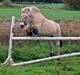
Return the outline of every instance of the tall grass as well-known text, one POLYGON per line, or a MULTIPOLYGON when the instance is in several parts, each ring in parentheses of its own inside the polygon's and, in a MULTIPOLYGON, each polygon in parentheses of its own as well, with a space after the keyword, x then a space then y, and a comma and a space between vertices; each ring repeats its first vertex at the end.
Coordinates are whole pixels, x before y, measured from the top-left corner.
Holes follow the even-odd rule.
MULTIPOLYGON (((34 42, 31 44, 27 43, 27 41, 25 42, 19 41, 21 42, 17 41, 13 43, 13 50, 12 55, 14 60, 17 61, 22 61, 36 59, 48 57, 50 52, 52 51, 49 49, 49 47, 47 43, 41 43, 39 44, 38 42, 34 42)), ((68 46, 68 43, 63 43, 63 46, 61 48, 61 54, 70 53, 74 52, 78 52, 80 49, 80 48, 79 44, 72 43, 71 45, 69 44, 68 46)), ((0 62, 3 62, 7 57, 8 48, 8 44, 6 45, 5 43, 4 45, 0 45, 0 62)), ((54 51, 53 55, 56 55, 57 53, 57 51, 54 44, 54 48, 53 53, 54 51)))

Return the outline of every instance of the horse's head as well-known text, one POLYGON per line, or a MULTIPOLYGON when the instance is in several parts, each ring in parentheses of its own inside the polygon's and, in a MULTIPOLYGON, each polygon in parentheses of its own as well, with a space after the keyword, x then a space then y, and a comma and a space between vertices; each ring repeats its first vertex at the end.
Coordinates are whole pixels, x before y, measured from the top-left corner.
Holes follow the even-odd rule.
POLYGON ((26 7, 22 9, 21 12, 20 25, 21 28, 23 28, 28 25, 28 23, 30 19, 30 14, 31 8, 30 7, 26 7))
POLYGON ((26 7, 22 9, 21 8, 21 12, 20 25, 21 28, 29 27, 30 26, 30 22, 32 22, 33 17, 34 19, 33 13, 36 13, 40 11, 37 7, 33 6, 31 7, 26 7))

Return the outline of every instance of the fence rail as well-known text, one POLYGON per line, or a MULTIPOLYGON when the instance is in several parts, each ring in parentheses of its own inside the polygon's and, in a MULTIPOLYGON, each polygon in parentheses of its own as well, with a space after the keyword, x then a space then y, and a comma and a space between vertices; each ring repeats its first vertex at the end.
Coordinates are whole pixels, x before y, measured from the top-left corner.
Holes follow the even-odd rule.
POLYGON ((50 57, 40 59, 29 61, 18 63, 15 64, 15 63, 10 66, 14 66, 25 65, 35 63, 46 61, 55 59, 67 57, 74 56, 78 55, 76 56, 80 55, 80 52, 75 52, 77 53, 73 53, 61 55, 50 57))
POLYGON ((13 40, 80 40, 80 37, 12 37, 13 40))

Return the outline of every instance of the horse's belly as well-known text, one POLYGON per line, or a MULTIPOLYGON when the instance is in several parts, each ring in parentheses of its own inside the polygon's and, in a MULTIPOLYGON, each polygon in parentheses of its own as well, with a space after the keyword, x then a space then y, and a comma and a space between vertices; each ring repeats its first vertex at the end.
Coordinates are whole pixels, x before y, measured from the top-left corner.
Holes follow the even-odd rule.
POLYGON ((51 26, 47 26, 42 28, 41 28, 38 33, 39 35, 50 36, 55 35, 56 31, 53 27, 54 26, 49 27, 51 26))
POLYGON ((38 32, 38 35, 43 36, 52 36, 53 34, 53 32, 52 31, 42 30, 38 32))

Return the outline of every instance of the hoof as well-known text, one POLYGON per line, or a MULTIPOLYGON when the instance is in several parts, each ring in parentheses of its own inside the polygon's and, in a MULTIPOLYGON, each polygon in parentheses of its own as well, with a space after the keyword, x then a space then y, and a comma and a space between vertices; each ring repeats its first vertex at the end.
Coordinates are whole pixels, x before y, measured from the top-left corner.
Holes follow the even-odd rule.
POLYGON ((61 64, 61 61, 59 57, 57 60, 57 64, 61 64))

